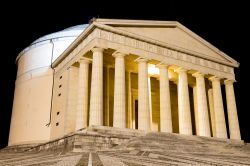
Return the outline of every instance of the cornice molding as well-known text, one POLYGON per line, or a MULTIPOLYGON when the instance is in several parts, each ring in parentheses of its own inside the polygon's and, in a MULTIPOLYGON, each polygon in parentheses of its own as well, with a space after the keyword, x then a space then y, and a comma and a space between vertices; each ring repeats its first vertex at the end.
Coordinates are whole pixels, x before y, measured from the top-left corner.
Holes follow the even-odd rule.
POLYGON ((231 63, 222 61, 223 60, 217 59, 216 59, 213 57, 190 50, 177 46, 167 43, 163 42, 136 34, 119 29, 106 25, 95 22, 93 22, 94 25, 99 28, 105 30, 115 33, 125 36, 140 40, 155 45, 163 47, 176 51, 188 54, 194 56, 204 59, 205 59, 218 63, 223 64, 234 67, 239 67, 239 63, 224 53, 219 50, 191 31, 186 28, 182 25, 180 23, 176 22, 174 24, 191 36, 205 45, 217 53, 225 58, 229 61, 231 61, 231 63))
POLYGON ((115 26, 131 26, 142 27, 140 26, 147 27, 177 27, 193 38, 197 40, 218 54, 222 56, 226 59, 239 66, 239 63, 235 60, 214 46, 192 31, 177 21, 168 21, 150 20, 137 20, 119 19, 106 19, 98 18, 94 20, 96 21, 95 22, 102 24, 110 25, 115 26))
MULTIPOLYGON (((184 27, 184 26, 177 22, 167 22, 167 23, 172 25, 173 26, 177 26, 188 34, 192 34, 192 38, 193 37, 201 42, 211 49, 212 49, 220 55, 232 62, 232 63, 222 61, 218 59, 212 58, 206 55, 190 50, 185 49, 177 46, 162 42, 142 36, 125 31, 106 25, 98 23, 98 18, 96 23, 96 21, 95 21, 85 29, 85 30, 68 48, 53 62, 52 67, 54 67, 58 65, 65 57, 66 56, 82 41, 86 38, 88 34, 89 34, 96 28, 119 34, 123 36, 128 37, 135 39, 155 45, 163 47, 176 51, 184 53, 204 59, 229 66, 234 67, 239 67, 239 63, 216 48, 207 42, 191 31, 184 27)), ((162 22, 166 24, 165 20, 162 22)))

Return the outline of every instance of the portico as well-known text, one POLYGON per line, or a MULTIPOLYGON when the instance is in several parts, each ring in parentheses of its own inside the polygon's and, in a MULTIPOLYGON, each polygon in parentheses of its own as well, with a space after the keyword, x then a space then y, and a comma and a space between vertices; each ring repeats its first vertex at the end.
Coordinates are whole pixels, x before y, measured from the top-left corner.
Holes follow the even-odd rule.
MULTIPOLYGON (((52 129, 51 134, 53 138, 78 130, 91 125, 110 126, 121 128, 130 128, 148 131, 173 132, 188 135, 196 135, 210 137, 222 138, 241 139, 240 134, 233 84, 235 80, 233 68, 238 66, 238 63, 226 55, 221 53, 208 43, 178 23, 174 22, 155 22, 141 21, 141 26, 152 28, 165 27, 166 29, 174 27, 188 35, 197 43, 193 44, 194 50, 186 49, 187 44, 182 47, 166 42, 161 41, 159 35, 159 40, 133 33, 123 28, 127 26, 136 26, 135 22, 129 23, 118 21, 96 19, 80 36, 53 64, 55 71, 55 80, 52 116, 52 129), (223 97, 221 89, 224 84, 226 89, 227 117, 224 115, 223 97), (228 118, 229 126, 229 137, 227 134, 225 117, 228 118), (57 112, 64 112, 61 117, 57 115, 57 112), (200 51, 196 51, 197 47, 198 43, 200 44, 200 51), (64 102, 68 107, 60 107, 64 102)), ((154 30, 149 30, 148 33, 152 32, 154 30)))

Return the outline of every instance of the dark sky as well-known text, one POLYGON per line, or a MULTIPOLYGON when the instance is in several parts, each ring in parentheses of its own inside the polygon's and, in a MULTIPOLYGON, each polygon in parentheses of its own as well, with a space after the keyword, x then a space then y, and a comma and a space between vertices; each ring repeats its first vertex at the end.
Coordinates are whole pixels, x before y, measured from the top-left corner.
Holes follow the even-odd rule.
POLYGON ((1 58, 0 97, 0 137, 1 141, 0 148, 7 145, 11 115, 16 73, 15 59, 19 52, 33 41, 42 36, 75 25, 87 23, 92 17, 109 18, 157 20, 178 21, 191 30, 239 62, 240 62, 240 68, 235 70, 237 82, 235 85, 235 90, 242 137, 245 141, 250 142, 250 126, 249 120, 250 110, 247 105, 249 89, 247 85, 247 80, 249 76, 248 58, 249 54, 249 25, 249 6, 238 1, 215 3, 211 1, 205 2, 176 2, 175 0, 163 2, 146 0, 140 2, 120 0, 114 1, 113 4, 106 1, 93 1, 92 5, 83 0, 81 1, 71 1, 54 3, 50 2, 45 4, 43 1, 30 1, 33 3, 25 3, 19 4, 15 2, 0 6, 6 10, 0 10, 1 44, 1 58))

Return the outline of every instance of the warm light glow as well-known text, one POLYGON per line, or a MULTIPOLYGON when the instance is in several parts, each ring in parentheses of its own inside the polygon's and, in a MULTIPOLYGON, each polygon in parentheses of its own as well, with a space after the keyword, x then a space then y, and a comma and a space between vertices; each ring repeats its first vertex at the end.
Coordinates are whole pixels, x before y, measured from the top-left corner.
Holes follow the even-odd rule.
POLYGON ((159 75, 159 68, 158 68, 153 64, 148 64, 148 74, 151 75, 159 75))

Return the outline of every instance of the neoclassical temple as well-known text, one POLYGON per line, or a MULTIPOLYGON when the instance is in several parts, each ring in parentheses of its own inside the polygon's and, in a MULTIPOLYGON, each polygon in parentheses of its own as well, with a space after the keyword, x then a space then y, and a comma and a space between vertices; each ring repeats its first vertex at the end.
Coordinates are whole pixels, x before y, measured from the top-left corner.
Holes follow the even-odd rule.
MULTIPOLYGON (((22 96, 21 90, 16 90, 11 125, 9 145, 31 142, 42 142, 48 140, 55 139, 89 126, 96 125, 152 131, 175 133, 221 138, 241 139, 234 90, 233 85, 235 81, 234 68, 239 67, 239 63, 179 23, 174 21, 119 20, 115 19, 93 19, 75 39, 70 42, 65 49, 58 51, 56 59, 53 55, 48 56, 51 60, 47 64, 46 72, 36 72, 39 78, 44 80, 34 82, 29 86, 38 85, 33 89, 39 89, 37 93, 42 93, 49 98, 40 99, 34 96, 28 101, 23 101, 36 108, 36 113, 31 110, 27 112, 30 107, 23 106, 22 102, 18 100, 18 95, 22 96), (38 134, 29 139, 22 135, 33 129, 38 134), (16 117, 21 114, 26 115, 31 113, 25 121, 19 123, 16 117), (222 104, 225 97, 226 105, 222 104), (225 88, 225 95, 223 92, 221 88, 225 88), (15 135, 18 129, 19 135, 15 135), (41 117, 46 118, 40 121, 41 117)), ((26 65, 20 58, 30 55, 25 50, 18 58, 18 70, 26 65)), ((47 36, 52 44, 51 49, 55 47, 60 38, 52 39, 47 36)), ((39 45, 41 48, 45 40, 41 40, 39 45)))

